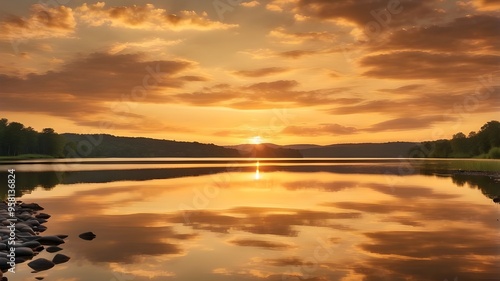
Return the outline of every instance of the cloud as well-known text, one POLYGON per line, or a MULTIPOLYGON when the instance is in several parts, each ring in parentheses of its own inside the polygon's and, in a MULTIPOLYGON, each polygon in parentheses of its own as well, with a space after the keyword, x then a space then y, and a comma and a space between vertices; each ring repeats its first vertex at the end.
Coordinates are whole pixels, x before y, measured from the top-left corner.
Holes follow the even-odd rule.
POLYGON ((274 4, 267 4, 266 7, 267 10, 275 12, 282 12, 283 10, 283 8, 278 5, 274 4))
POLYGON ((421 186, 400 186, 396 189, 390 189, 387 185, 373 184, 368 184, 367 187, 378 192, 389 195, 402 200, 411 200, 419 198, 425 199, 448 200, 454 199, 460 197, 460 195, 453 194, 439 193, 430 188, 421 186))
MULTIPOLYGON (((256 83, 244 86, 234 86, 225 84, 221 84, 210 87, 205 87, 198 91, 189 93, 184 93, 168 95, 174 102, 200 106, 206 106, 213 105, 239 109, 263 109, 274 108, 277 106, 316 106, 343 100, 342 95, 349 90, 346 88, 336 88, 304 91, 295 89, 301 85, 296 80, 277 80, 276 81, 256 83)), ((244 73, 248 75, 259 75, 263 72, 269 72, 269 69, 262 69, 255 72, 244 73)))
POLYGON ((35 39, 65 37, 73 34, 76 24, 75 18, 72 9, 64 6, 49 8, 41 4, 35 4, 31 6, 30 15, 25 18, 13 15, 0 21, 0 39, 14 40, 35 39))
POLYGON ((500 59, 500 55, 474 54, 468 54, 440 53, 420 51, 399 51, 389 53, 367 56, 361 59, 360 65, 369 69, 362 74, 366 76, 383 79, 401 79, 405 80, 416 79, 423 79, 440 81, 452 83, 457 82, 476 82, 478 76, 488 73, 498 71, 499 68, 497 63, 500 59))
POLYGON ((489 10, 498 11, 498 9, 500 6, 500 0, 474 0, 473 2, 476 7, 481 10, 489 10))
POLYGON ((392 88, 380 89, 377 91, 384 93, 388 93, 400 95, 414 94, 422 92, 427 90, 424 84, 409 84, 407 85, 401 86, 396 88, 392 88))
POLYGON ((276 242, 263 240, 249 239, 234 239, 236 240, 231 240, 230 243, 238 246, 257 247, 266 249, 271 250, 284 250, 289 249, 294 247, 290 245, 280 242, 276 242))
POLYGON ((288 71, 291 69, 280 67, 268 67, 266 68, 262 68, 251 70, 243 70, 232 72, 235 74, 239 76, 254 78, 257 77, 262 77, 275 74, 283 73, 288 71))
POLYGON ((408 130, 418 129, 425 128, 430 128, 436 123, 453 121, 457 120, 451 116, 435 115, 428 115, 430 116, 410 117, 403 117, 389 120, 374 124, 364 130, 371 132, 391 131, 408 130))
POLYGON ((299 210, 293 209, 240 207, 227 210, 215 211, 185 211, 181 214, 175 216, 169 220, 170 222, 185 223, 187 217, 189 221, 189 225, 195 229, 200 229, 220 233, 229 233, 229 231, 242 231, 254 234, 268 234, 281 236, 294 237, 299 233, 293 226, 315 226, 338 229, 340 228, 344 230, 349 229, 346 227, 333 222, 336 220, 342 220, 359 218, 361 214, 354 212, 330 212, 303 210, 299 210))
POLYGON ((454 280, 453 276, 458 276, 462 279, 493 280, 500 273, 497 266, 498 260, 498 246, 490 242, 495 240, 494 235, 477 229, 452 227, 445 230, 427 231, 389 231, 369 232, 364 235, 370 240, 359 247, 372 256, 361 263, 353 264, 354 272, 367 276, 365 280, 381 280, 380 278, 391 280, 399 279, 403 277, 410 276, 416 280, 454 280))
MULTIPOLYGON (((354 100, 349 103, 342 104, 334 108, 327 110, 330 114, 338 114, 379 113, 392 116, 399 118, 411 118, 415 121, 423 125, 427 122, 440 122, 437 116, 441 116, 443 121, 451 121, 461 116, 461 112, 465 111, 470 113, 474 112, 497 112, 500 108, 500 86, 495 86, 498 82, 492 80, 490 85, 488 81, 489 90, 478 80, 476 85, 476 89, 456 92, 449 88, 426 88, 414 93, 410 93, 407 89, 399 90, 396 88, 390 95, 402 95, 402 97, 386 98, 371 100, 354 100), (427 116, 434 116, 437 118, 431 118, 427 116), (408 109, 412 109, 410 114, 408 109), (475 91, 479 89, 479 93, 475 91)), ((404 123, 405 119, 392 121, 394 125, 404 123)))
MULTIPOLYGON (((427 1, 421 1, 401 0, 397 1, 377 0, 343 1, 313 0, 299 0, 297 3, 297 8, 300 13, 309 16, 325 20, 325 19, 342 21, 346 21, 354 24, 363 30, 367 24, 371 22, 377 23, 373 13, 383 13, 382 10, 386 9, 393 12, 389 16, 388 25, 393 26, 409 25, 416 23, 419 19, 436 17, 442 13, 432 5, 440 2, 435 0, 427 1), (400 13, 404 11, 404 15, 400 13)), ((379 16, 385 19, 384 16, 379 16)))
POLYGON ((454 201, 447 199, 439 199, 443 195, 435 194, 430 197, 437 201, 434 203, 424 204, 426 198, 413 196, 413 199, 401 201, 399 197, 397 201, 391 200, 381 201, 374 203, 346 202, 326 203, 325 205, 337 208, 358 211, 362 213, 379 214, 385 215, 384 218, 394 215, 399 216, 403 213, 412 217, 414 221, 421 222, 450 222, 463 223, 467 225, 473 223, 486 228, 491 229, 496 228, 491 223, 491 219, 490 210, 485 209, 480 205, 466 205, 459 201, 454 201), (456 209, 458 204, 463 208, 456 209), (452 213, 448 210, 454 210, 452 213))
POLYGON ((471 15, 463 17, 459 17, 447 23, 439 25, 423 26, 417 26, 394 31, 384 39, 384 43, 373 46, 374 50, 427 50, 437 52, 459 52, 470 53, 487 52, 496 53, 500 42, 500 30, 498 27, 500 24, 500 17, 491 15, 471 15))
MULTIPOLYGON (((122 54, 94 53, 89 55, 79 57, 72 61, 65 63, 59 70, 51 71, 41 74, 29 74, 25 77, 0 75, 0 94, 2 98, 0 109, 6 112, 24 112, 39 113, 62 117, 86 125, 99 124, 102 120, 117 119, 114 125, 119 126, 122 122, 125 127, 133 127, 131 123, 136 123, 140 127, 140 121, 147 121, 141 115, 131 114, 137 106, 136 102, 159 103, 169 102, 169 98, 162 93, 166 89, 179 88, 191 81, 201 81, 203 77, 181 75, 193 66, 192 62, 177 60, 168 61, 162 60, 147 60, 143 54, 122 54), (128 120, 123 120, 125 116, 128 120)), ((165 126, 154 121, 153 130, 165 126)))
POLYGON ((295 181, 291 182, 287 182, 282 185, 288 190, 296 191, 297 190, 304 190, 313 189, 328 192, 339 192, 344 190, 358 187, 358 182, 344 181, 329 182, 315 181, 295 181))
POLYGON ((295 49, 284 51, 277 51, 269 49, 255 49, 240 51, 240 53, 251 56, 254 59, 262 59, 279 58, 294 59, 298 59, 309 56, 320 55, 324 55, 342 52, 346 50, 340 46, 333 47, 322 48, 310 49, 295 49))
POLYGON ((182 40, 166 40, 159 38, 154 38, 154 39, 137 42, 131 42, 115 43, 109 48, 108 53, 111 54, 116 54, 123 51, 128 49, 132 52, 142 52, 146 51, 153 52, 160 51, 164 48, 168 46, 176 45, 182 42, 182 40))
POLYGON ((170 13, 164 9, 157 8, 152 4, 146 4, 143 6, 131 5, 133 6, 119 6, 106 8, 104 1, 89 5, 86 3, 76 9, 80 19, 91 26, 96 26, 109 25, 115 27, 121 27, 135 29, 162 30, 168 29, 176 31, 189 29, 200 30, 208 30, 229 29, 237 26, 209 20, 207 13, 199 14, 193 11, 181 11, 177 14, 170 13))
POLYGON ((276 38, 279 42, 287 44, 299 44, 303 43, 307 41, 321 41, 333 43, 336 38, 334 34, 326 31, 316 32, 290 32, 286 31, 286 29, 282 27, 277 28, 269 32, 269 37, 276 38))
MULTIPOLYGON (((124 206, 134 201, 129 197, 122 197, 123 200, 114 201, 116 194, 123 194, 135 188, 128 186, 116 188, 117 190, 107 188, 97 189, 95 194, 89 191, 80 191, 75 193, 71 202, 61 198, 45 198, 43 204, 55 206, 54 210, 63 213, 68 208, 75 209, 78 216, 69 216, 54 228, 65 231, 71 237, 77 237, 81 233, 88 231, 87 227, 92 226, 92 230, 99 237, 91 242, 93 246, 89 247, 88 242, 80 239, 72 240, 72 246, 78 253, 77 259, 86 259, 92 262, 101 263, 135 263, 146 256, 179 256, 185 254, 185 249, 181 246, 199 236, 191 233, 178 233, 173 224, 166 222, 167 215, 146 213, 119 215, 104 214, 109 207, 109 203, 101 203, 95 200, 96 196, 103 196, 115 202, 113 206, 124 206), (92 208, 93 212, 89 214, 88 209, 92 208)), ((150 187, 145 187, 136 192, 149 197, 158 196, 157 191, 149 192, 150 187)))
POLYGON ((243 2, 240 4, 241 6, 250 8, 251 7, 255 7, 260 5, 260 2, 253 0, 255 1, 243 2))
POLYGON ((289 126, 285 128, 281 131, 282 134, 297 135, 303 135, 305 134, 311 136, 328 135, 332 136, 333 135, 346 135, 358 133, 358 129, 353 127, 349 127, 343 126, 339 124, 321 124, 317 126, 289 126))
POLYGON ((289 58, 294 58, 292 59, 300 58, 304 56, 314 55, 319 54, 322 52, 318 50, 308 50, 296 49, 298 50, 293 50, 281 52, 278 55, 282 57, 289 58))

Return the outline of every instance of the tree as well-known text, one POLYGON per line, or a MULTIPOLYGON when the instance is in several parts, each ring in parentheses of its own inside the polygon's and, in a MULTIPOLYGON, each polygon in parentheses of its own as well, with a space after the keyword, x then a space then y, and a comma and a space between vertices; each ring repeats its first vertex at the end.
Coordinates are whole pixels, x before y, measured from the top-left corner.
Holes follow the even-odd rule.
POLYGON ((410 151, 412 157, 472 157, 477 156, 493 158, 498 158, 500 154, 500 122, 495 120, 485 123, 478 132, 471 131, 467 136, 461 132, 454 134, 451 140, 440 140, 424 142, 419 146, 414 147, 410 151), (427 154, 423 152, 424 150, 431 152, 427 154))
POLYGON ((6 132, 5 140, 6 150, 7 148, 6 154, 10 156, 13 155, 18 155, 23 146, 27 143, 26 142, 22 137, 22 130, 24 129, 24 125, 20 123, 16 122, 12 122, 7 125, 6 132))
POLYGON ((3 118, 1 119, 0 120, 0 155, 5 155, 7 154, 6 149, 7 151, 6 140, 6 132, 8 124, 8 119, 3 118))
POLYGON ((434 142, 433 143, 433 148, 429 156, 433 158, 445 158, 450 157, 452 150, 450 141, 446 140, 438 140, 434 142))
POLYGON ((39 136, 38 140, 40 152, 43 154, 55 156, 62 156, 63 154, 64 139, 59 135, 55 133, 54 129, 50 128, 44 128, 39 136))
POLYGON ((462 132, 456 133, 458 134, 453 135, 451 142, 451 147, 452 153, 454 157, 470 157, 471 155, 470 150, 469 152, 468 140, 466 136, 462 132))
POLYGON ((32 128, 33 127, 29 127, 24 129, 23 135, 26 140, 27 144, 22 153, 36 154, 39 150, 38 145, 38 141, 39 133, 32 128))
POLYGON ((477 139, 480 153, 488 153, 492 147, 500 147, 500 122, 496 121, 490 121, 483 125, 480 130, 477 134, 477 139))

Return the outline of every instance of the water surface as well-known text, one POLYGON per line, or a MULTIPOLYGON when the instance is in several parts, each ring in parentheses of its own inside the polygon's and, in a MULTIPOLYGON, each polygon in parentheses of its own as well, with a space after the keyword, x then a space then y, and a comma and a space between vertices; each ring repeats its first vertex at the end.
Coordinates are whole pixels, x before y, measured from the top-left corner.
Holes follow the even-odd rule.
MULTIPOLYGON (((10 280, 33 280, 38 275, 50 280, 218 280, 440 280, 499 280, 500 272, 500 207, 491 200, 500 194, 499 183, 487 176, 474 176, 452 172, 453 161, 424 160, 412 162, 396 159, 303 159, 287 160, 265 159, 254 160, 214 159, 151 159, 138 162, 133 159, 105 161, 95 159, 68 163, 61 161, 2 165, 2 173, 9 167, 16 167, 19 199, 40 204, 52 216, 43 235, 69 234, 62 252, 71 257, 70 261, 47 271, 33 274, 26 264, 20 264, 16 274, 7 274, 10 280), (92 241, 80 240, 77 235, 92 230, 98 237, 92 241)), ((38 257, 51 258, 54 254, 43 252, 38 257)))

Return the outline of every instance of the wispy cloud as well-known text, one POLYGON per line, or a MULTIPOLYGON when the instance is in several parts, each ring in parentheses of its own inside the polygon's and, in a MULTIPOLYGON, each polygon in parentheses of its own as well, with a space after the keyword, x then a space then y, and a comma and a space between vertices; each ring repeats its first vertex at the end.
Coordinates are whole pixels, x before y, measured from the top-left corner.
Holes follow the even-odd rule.
POLYGON ((76 24, 74 14, 72 9, 64 6, 49 7, 39 4, 33 4, 31 8, 29 16, 25 17, 16 16, 12 15, 0 21, 0 39, 8 39, 12 40, 17 39, 35 39, 48 38, 65 37, 73 34, 76 24))
POLYGON ((212 30, 232 28, 238 26, 215 21, 209 19, 207 13, 203 13, 199 14, 194 11, 181 11, 177 13, 169 13, 166 9, 157 8, 152 4, 146 4, 142 6, 135 5, 129 6, 118 6, 106 8, 106 2, 99 2, 91 5, 85 3, 76 9, 80 19, 92 26, 111 25, 109 26, 137 29, 160 30, 164 29, 177 31, 189 29, 200 30, 212 30))

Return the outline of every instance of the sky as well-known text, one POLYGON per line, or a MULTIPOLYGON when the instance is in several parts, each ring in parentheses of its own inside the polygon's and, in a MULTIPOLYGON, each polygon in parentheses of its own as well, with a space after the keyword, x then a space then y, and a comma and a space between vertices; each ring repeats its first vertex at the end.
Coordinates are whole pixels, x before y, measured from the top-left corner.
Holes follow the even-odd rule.
POLYGON ((98 133, 211 143, 226 145, 248 143, 256 140, 281 144, 320 144, 432 140, 452 137, 454 133, 476 131, 487 121, 499 119, 500 97, 500 0, 449 1, 445 0, 414 1, 410 0, 303 0, 117 1, 42 0, 38 1, 0 1, 0 116, 40 130, 49 126, 59 133, 98 133))

